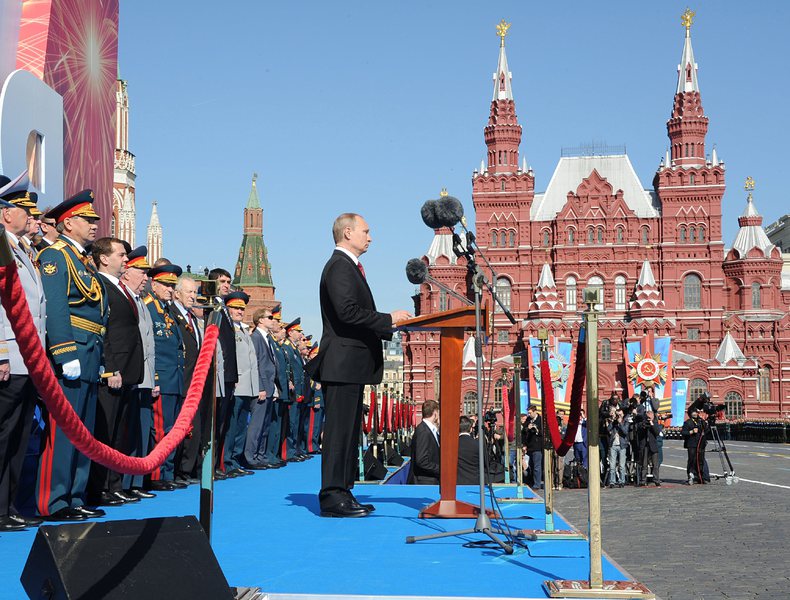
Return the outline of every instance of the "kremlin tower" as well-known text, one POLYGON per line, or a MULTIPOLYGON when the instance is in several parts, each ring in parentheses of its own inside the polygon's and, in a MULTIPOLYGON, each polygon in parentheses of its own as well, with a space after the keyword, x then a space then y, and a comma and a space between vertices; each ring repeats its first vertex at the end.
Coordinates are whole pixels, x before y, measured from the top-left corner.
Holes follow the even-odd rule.
POLYGON ((157 260, 163 256, 163 234, 162 227, 160 223, 157 208, 157 201, 152 201, 152 210, 149 224, 147 228, 147 257, 148 263, 152 265, 157 260))
POLYGON ((114 166, 112 217, 110 235, 126 241, 135 248, 136 213, 135 194, 135 156, 129 150, 129 102, 127 86, 127 82, 119 78, 116 82, 116 102, 115 125, 116 134, 114 166))

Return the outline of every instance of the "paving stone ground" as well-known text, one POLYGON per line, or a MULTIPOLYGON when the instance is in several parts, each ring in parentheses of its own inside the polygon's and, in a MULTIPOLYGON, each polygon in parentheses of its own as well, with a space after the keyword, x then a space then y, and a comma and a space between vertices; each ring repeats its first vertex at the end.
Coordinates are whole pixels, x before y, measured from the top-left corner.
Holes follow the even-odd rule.
MULTIPOLYGON (((665 444, 661 487, 602 489, 602 531, 604 551, 635 578, 645 584, 663 600, 790 600, 790 554, 787 549, 790 536, 790 446, 741 442, 727 442, 727 448, 741 482, 728 486, 723 479, 708 485, 684 486, 686 454, 680 441, 668 440, 665 444)), ((556 493, 555 508, 582 531, 587 530, 587 490, 564 490, 556 493)), ((718 455, 707 453, 711 473, 722 473, 718 455)))

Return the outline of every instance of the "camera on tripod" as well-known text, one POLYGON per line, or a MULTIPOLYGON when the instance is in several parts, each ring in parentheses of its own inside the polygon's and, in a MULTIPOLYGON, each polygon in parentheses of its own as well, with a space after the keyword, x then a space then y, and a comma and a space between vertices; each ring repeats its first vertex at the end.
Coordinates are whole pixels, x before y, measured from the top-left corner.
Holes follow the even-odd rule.
POLYGON ((485 411, 484 418, 484 422, 490 426, 494 427, 497 423, 497 411, 492 409, 485 411))
POLYGON ((726 410, 726 405, 722 404, 714 404, 711 400, 710 395, 706 392, 702 392, 694 402, 692 406, 698 411, 705 412, 708 416, 708 422, 715 423, 717 412, 726 410))

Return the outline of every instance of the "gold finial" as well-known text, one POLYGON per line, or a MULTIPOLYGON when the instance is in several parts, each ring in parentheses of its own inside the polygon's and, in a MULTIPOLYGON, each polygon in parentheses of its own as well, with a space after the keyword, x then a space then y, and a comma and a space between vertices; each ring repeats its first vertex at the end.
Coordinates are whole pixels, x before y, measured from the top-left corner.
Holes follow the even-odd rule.
POLYGON ((688 6, 681 16, 681 24, 685 27, 687 31, 690 30, 694 18, 696 14, 693 10, 692 12, 688 6))
POLYGON ((504 41, 510 27, 511 27, 511 23, 507 23, 503 18, 497 26, 496 25, 496 30, 497 34, 501 39, 501 46, 504 46, 504 41))
POLYGON ((744 190, 749 191, 753 191, 755 188, 755 183, 754 179, 750 176, 748 176, 745 181, 744 188, 744 190))
POLYGON ((442 188, 440 195, 441 198, 447 197, 449 195, 446 188, 442 188))

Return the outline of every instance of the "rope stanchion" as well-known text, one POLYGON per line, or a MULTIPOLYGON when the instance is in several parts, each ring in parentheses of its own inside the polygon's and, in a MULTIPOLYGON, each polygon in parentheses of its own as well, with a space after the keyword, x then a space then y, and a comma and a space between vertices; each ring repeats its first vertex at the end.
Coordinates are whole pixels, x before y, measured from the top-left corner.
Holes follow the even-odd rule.
MULTIPOLYGON (((576 351, 576 358, 574 368, 574 377, 572 382, 569 421, 565 436, 561 439, 561 433, 556 419, 547 419, 549 432, 553 446, 558 456, 565 456, 573 445, 581 418, 582 402, 583 404, 582 393, 586 375, 586 341, 585 330, 581 329, 576 351)), ((551 375, 548 361, 541 361, 540 365, 541 373, 541 384, 542 392, 546 400, 546 409, 548 414, 555 414, 554 391, 551 381, 551 375)))
MULTIPOLYGON (((67 437, 82 454, 101 465, 118 472, 134 475, 143 475, 149 473, 162 464, 165 460, 185 438, 198 408, 213 357, 218 335, 218 328, 212 325, 207 328, 204 339, 195 367, 191 385, 174 426, 146 457, 130 457, 96 440, 88 430, 65 397, 39 339, 17 271, 16 264, 12 262, 6 266, 0 266, 0 301, 5 308, 23 359, 30 376, 49 412, 67 437)), ((4 236, 0 236, 0 243, 5 244, 4 236)))

